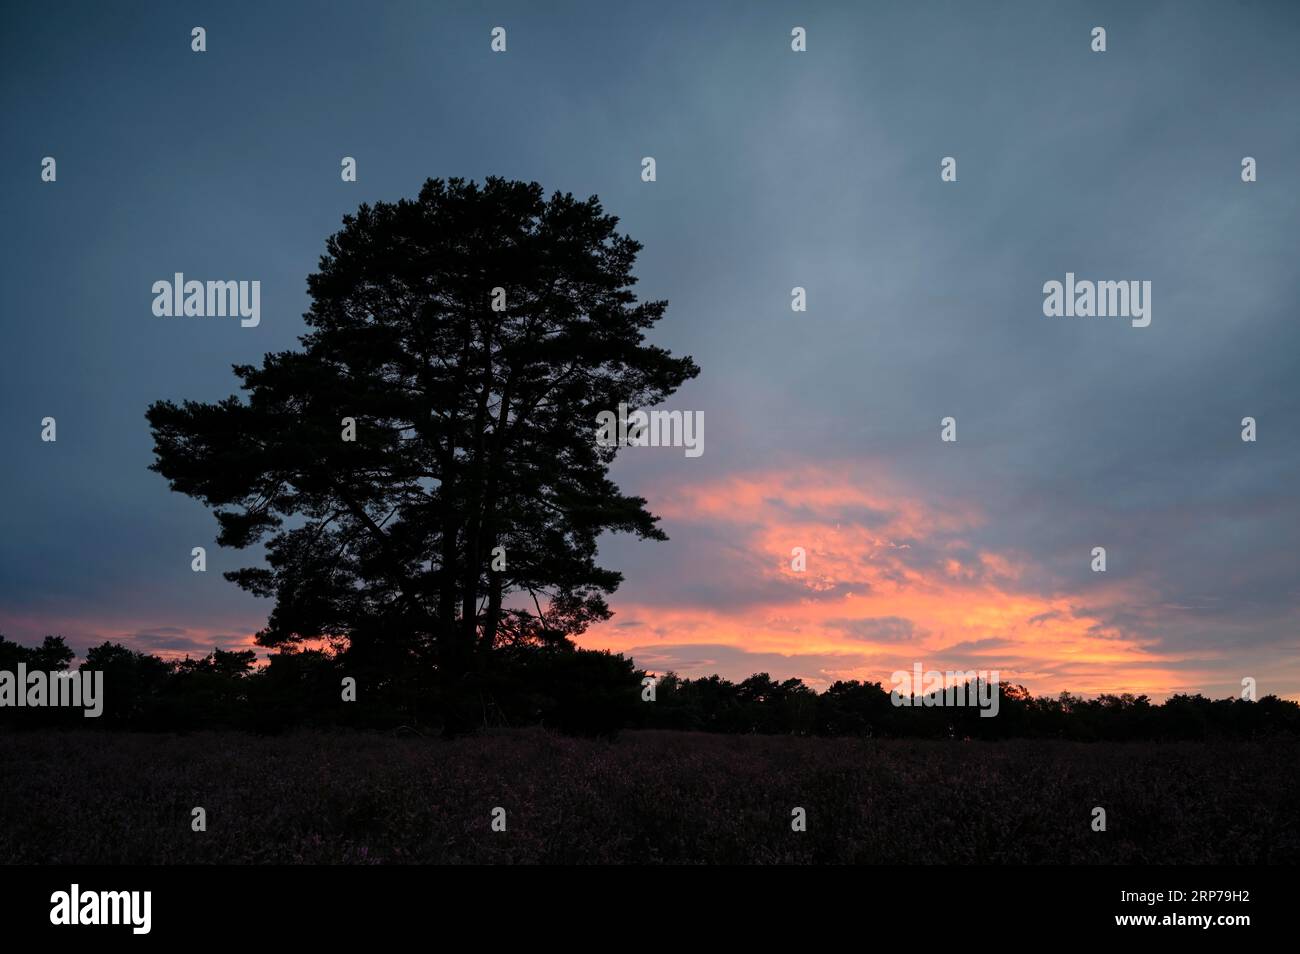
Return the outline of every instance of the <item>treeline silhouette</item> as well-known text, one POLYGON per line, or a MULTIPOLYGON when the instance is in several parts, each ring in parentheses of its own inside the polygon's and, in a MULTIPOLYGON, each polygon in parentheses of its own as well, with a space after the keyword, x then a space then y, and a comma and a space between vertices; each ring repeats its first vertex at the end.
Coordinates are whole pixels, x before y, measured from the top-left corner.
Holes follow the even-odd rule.
MULTIPOLYGON (((888 689, 874 683, 838 681, 820 693, 794 678, 778 682, 763 672, 736 683, 715 675, 691 680, 668 673, 656 682, 653 701, 645 701, 645 672, 622 655, 561 645, 504 649, 458 693, 458 700, 473 700, 458 718, 487 728, 540 725, 579 735, 611 735, 622 729, 651 728, 727 733, 976 739, 1057 738, 1082 741, 1300 737, 1300 705, 1271 695, 1254 702, 1179 694, 1158 705, 1141 694, 1039 697, 1016 685, 999 685, 997 717, 981 717, 976 707, 893 706, 888 689)), ((104 673, 104 714, 88 720, 79 709, 0 708, 0 725, 97 727, 151 731, 185 731, 223 727, 269 733, 296 727, 439 730, 446 707, 436 673, 371 666, 349 654, 310 650, 271 655, 269 663, 258 668, 254 651, 216 651, 204 657, 169 660, 107 642, 89 650, 79 668, 104 673), (355 701, 343 701, 346 678, 355 679, 355 701)), ((47 636, 40 646, 26 647, 0 637, 0 671, 66 671, 76 655, 61 637, 47 636)))

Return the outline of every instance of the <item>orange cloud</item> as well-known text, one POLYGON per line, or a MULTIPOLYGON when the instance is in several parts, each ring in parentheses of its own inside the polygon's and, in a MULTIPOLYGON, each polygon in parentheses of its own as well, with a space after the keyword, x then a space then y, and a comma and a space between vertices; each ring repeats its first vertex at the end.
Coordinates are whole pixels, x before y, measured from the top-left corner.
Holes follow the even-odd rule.
MULTIPOLYGON (((651 510, 662 515, 666 529, 708 525, 711 551, 687 553, 655 577, 653 599, 644 581, 628 581, 629 597, 614 596, 615 619, 586 633, 582 644, 662 658, 655 646, 673 645, 677 658, 690 645, 732 648, 739 666, 748 656, 790 661, 782 676, 796 675, 819 687, 839 678, 881 681, 919 661, 931 669, 997 669, 1003 681, 1023 683, 1036 693, 1133 691, 1159 696, 1223 680, 1209 653, 1194 658, 1163 652, 1144 626, 1120 627, 1106 622, 1104 609, 1148 606, 1153 600, 1138 584, 1099 577, 1085 592, 1066 592, 1044 583, 1026 555, 982 549, 971 542, 986 520, 970 501, 927 501, 891 483, 873 468, 869 480, 860 469, 806 468, 736 475, 648 496, 651 510), (673 594, 690 590, 706 572, 716 596, 732 586, 746 595, 738 601, 678 601, 673 594), (806 550, 806 570, 792 569, 792 548, 806 550)), ((708 653, 678 671, 702 676, 708 653)))

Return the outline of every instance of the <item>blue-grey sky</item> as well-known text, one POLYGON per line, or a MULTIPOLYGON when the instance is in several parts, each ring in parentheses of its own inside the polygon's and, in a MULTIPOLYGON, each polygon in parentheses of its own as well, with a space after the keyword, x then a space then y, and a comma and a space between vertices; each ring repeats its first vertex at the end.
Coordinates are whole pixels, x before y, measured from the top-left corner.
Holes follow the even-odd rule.
POLYGON ((276 3, 29 4, 8 4, 0 44, 5 147, 0 153, 6 298, 0 323, 0 632, 23 641, 60 631, 79 649, 110 638, 153 651, 201 651, 248 641, 270 608, 220 578, 248 555, 216 550, 212 515, 153 474, 145 407, 157 398, 216 400, 236 390, 229 365, 295 346, 307 301, 305 280, 343 215, 363 202, 414 196, 425 177, 502 175, 601 200, 643 244, 640 293, 672 302, 653 339, 703 367, 667 406, 704 412, 705 454, 637 447, 621 455, 614 475, 661 514, 669 543, 609 540, 603 556, 629 579, 611 601, 616 618, 582 640, 631 652, 641 664, 688 673, 882 679, 895 669, 988 667, 1037 689, 1236 692, 1247 675, 1264 691, 1299 697, 1300 501, 1298 202, 1300 6, 1287 3, 276 3), (150 286, 173 276, 261 281, 261 323, 155 318, 150 286), (1043 284, 1070 272, 1082 279, 1151 281, 1152 322, 1043 316, 1043 284), (190 547, 209 547, 209 573, 190 572, 190 547), (341 157, 357 158, 358 182, 340 181, 341 157), (791 312, 791 287, 807 288, 808 311, 791 312), (44 416, 57 418, 57 443, 39 440, 44 416), (939 441, 943 417, 957 418, 957 442, 939 441), (507 52, 490 51, 492 27, 507 28, 507 52), (657 182, 641 181, 641 157, 656 157, 657 182), (1106 574, 1090 570, 1093 547, 1107 547, 1106 574), (207 29, 207 52, 191 52, 192 27, 207 29), (807 28, 807 52, 791 51, 792 27, 807 28), (41 182, 42 157, 57 159, 57 182, 41 182), (957 159, 957 181, 940 181, 942 157, 957 159), (1258 441, 1240 440, 1244 416, 1258 420, 1258 441), (1244 156, 1258 161, 1258 182, 1241 181, 1244 156), (1107 29, 1107 51, 1091 50, 1092 27, 1107 29), (789 566, 794 546, 809 553, 804 573, 789 566))

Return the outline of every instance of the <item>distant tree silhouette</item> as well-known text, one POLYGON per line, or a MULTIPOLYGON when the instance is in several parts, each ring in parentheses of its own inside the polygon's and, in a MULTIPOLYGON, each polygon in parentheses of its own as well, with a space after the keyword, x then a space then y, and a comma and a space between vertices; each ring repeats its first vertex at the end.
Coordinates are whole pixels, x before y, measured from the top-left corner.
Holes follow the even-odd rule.
POLYGON ((38 647, 27 647, 8 640, 0 633, 0 670, 15 670, 19 663, 24 664, 30 672, 38 670, 48 672, 66 670, 75 656, 74 651, 66 645, 64 637, 47 635, 38 647))
POLYGON ((502 643, 554 644, 611 615, 604 598, 622 577, 595 564, 597 537, 608 530, 664 539, 642 498, 623 495, 606 475, 616 449, 595 443, 597 412, 657 404, 699 371, 693 361, 646 343, 643 335, 665 313, 666 301, 636 302, 632 269, 640 244, 616 231, 617 219, 604 214, 598 200, 557 193, 545 200, 541 186, 489 177, 482 186, 459 179, 428 180, 416 200, 362 206, 329 241, 318 272, 307 278, 311 301, 303 350, 268 354, 260 367, 235 366, 247 399, 232 396, 215 404, 156 402, 146 412, 155 442, 154 470, 216 512, 221 545, 241 548, 265 541, 268 565, 225 574, 244 589, 276 600, 259 644, 282 649, 316 638, 339 638, 375 672, 426 665, 438 671, 450 721, 457 721, 455 699, 468 700, 465 676, 502 643), (355 421, 355 441, 343 440, 344 417, 355 421), (496 547, 504 547, 505 570, 493 569, 496 547))
MULTIPOLYGON (((545 726, 573 734, 610 735, 628 727, 746 733, 949 739, 1047 738, 1089 742, 1146 740, 1300 739, 1300 703, 1270 695, 1255 701, 1176 694, 1157 706, 1143 696, 1105 694, 1092 699, 1062 693, 1056 698, 1032 696, 1023 686, 1000 684, 998 717, 983 718, 976 707, 896 707, 883 684, 839 680, 819 694, 796 678, 777 682, 763 672, 736 683, 716 675, 686 680, 669 671, 658 678, 655 704, 639 702, 644 672, 622 655, 556 643, 541 645, 520 641, 500 645, 495 653, 505 661, 478 675, 473 703, 482 722, 494 726, 545 726)), ((269 732, 301 725, 388 729, 410 724, 411 714, 428 703, 418 683, 395 671, 366 686, 370 705, 339 706, 339 676, 358 672, 353 657, 310 650, 273 654, 269 665, 255 668, 253 651, 215 651, 204 657, 167 661, 108 642, 88 650, 80 668, 104 672, 103 717, 86 721, 76 709, 0 708, 0 726, 185 730, 232 727, 269 732)), ((19 662, 48 672, 66 668, 74 654, 61 637, 48 637, 37 647, 23 646, 0 637, 0 670, 13 670, 19 662)))
POLYGON ((110 692, 101 717, 108 726, 152 726, 157 719, 159 707, 174 669, 172 665, 152 655, 132 650, 121 645, 107 641, 100 645, 89 649, 81 668, 104 673, 104 681, 110 692))

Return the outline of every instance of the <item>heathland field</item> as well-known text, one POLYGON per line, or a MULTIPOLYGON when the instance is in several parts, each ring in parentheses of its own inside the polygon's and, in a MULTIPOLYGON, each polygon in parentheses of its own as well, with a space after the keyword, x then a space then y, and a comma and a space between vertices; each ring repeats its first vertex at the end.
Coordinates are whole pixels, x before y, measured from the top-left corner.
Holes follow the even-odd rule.
POLYGON ((941 863, 1290 863, 1300 854, 1300 742, 1090 743, 1039 741, 973 742, 717 735, 653 731, 629 732, 612 741, 569 738, 538 730, 503 731, 456 740, 341 732, 258 736, 231 732, 164 735, 48 730, 0 734, 0 863, 353 863, 558 862, 778 863, 793 862, 941 863), (1106 831, 1092 830, 1095 806, 1106 809, 1106 831), (206 815, 206 831, 191 830, 195 807, 206 815), (796 807, 806 814, 806 831, 791 830, 796 807), (504 809, 504 831, 493 831, 493 817, 504 809))

